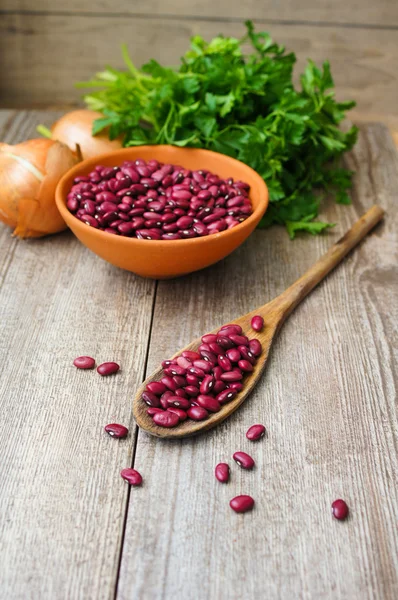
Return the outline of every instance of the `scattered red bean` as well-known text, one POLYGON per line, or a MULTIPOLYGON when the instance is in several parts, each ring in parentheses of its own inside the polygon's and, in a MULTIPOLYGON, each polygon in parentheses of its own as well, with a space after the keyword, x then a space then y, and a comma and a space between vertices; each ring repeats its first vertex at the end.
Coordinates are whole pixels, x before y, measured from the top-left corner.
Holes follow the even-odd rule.
POLYGON ((264 437, 266 431, 264 426, 260 424, 255 424, 250 427, 246 433, 246 436, 248 440, 254 441, 258 440, 263 437, 264 437))
MULTIPOLYGON (((247 218, 252 212, 248 184, 230 179, 223 180, 207 171, 192 171, 175 165, 147 162, 138 159, 134 161, 125 161, 120 167, 105 167, 99 166, 92 170, 84 180, 79 177, 75 178, 73 185, 67 197, 67 207, 70 212, 87 225, 112 234, 148 240, 176 240, 210 235, 234 227, 247 218)), ((241 329, 238 325, 227 325, 223 329, 230 329, 239 336, 241 329)))
POLYGON ((93 358, 86 356, 82 356, 77 358, 73 361, 73 365, 78 368, 81 369, 90 369, 94 368, 95 364, 95 360, 93 358))
POLYGON ((114 424, 109 424, 104 427, 105 431, 112 437, 121 439, 126 437, 128 434, 128 428, 120 424, 112 423, 114 424))
POLYGON ((103 363, 97 367, 97 371, 100 375, 105 376, 107 376, 116 373, 120 368, 120 367, 117 363, 113 362, 107 362, 103 363))
POLYGON ((180 419, 178 415, 173 412, 167 411, 160 412, 153 415, 153 419, 154 423, 162 427, 171 428, 177 425, 180 419))
POLYGON ((140 473, 136 470, 131 468, 126 468, 121 471, 121 476, 129 485, 134 486, 140 486, 142 483, 142 477, 140 473))
POLYGON ((254 506, 254 500, 251 496, 245 495, 241 495, 234 498, 230 501, 230 506, 235 512, 240 513, 244 513, 251 510, 254 506))
POLYGON ((252 457, 246 453, 244 452, 239 452, 241 451, 233 453, 233 458, 238 465, 243 468, 247 470, 251 470, 254 467, 255 463, 252 457))
POLYGON ((262 316, 257 315, 253 317, 251 321, 251 325, 252 329, 258 332, 260 332, 263 328, 264 324, 264 320, 262 316))
POLYGON ((332 504, 332 513, 334 517, 338 520, 345 520, 347 517, 349 513, 349 509, 345 501, 341 499, 336 499, 332 504))
POLYGON ((230 471, 229 465, 226 463, 219 463, 215 468, 215 476, 217 480, 223 483, 227 483, 229 481, 230 471))

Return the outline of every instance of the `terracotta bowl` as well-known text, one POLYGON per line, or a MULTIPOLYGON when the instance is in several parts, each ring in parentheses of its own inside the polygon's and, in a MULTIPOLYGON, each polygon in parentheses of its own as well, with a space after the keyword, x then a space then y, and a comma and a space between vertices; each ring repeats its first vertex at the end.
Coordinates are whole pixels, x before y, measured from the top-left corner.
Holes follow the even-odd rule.
POLYGON ((225 155, 202 149, 181 148, 173 146, 160 145, 134 147, 117 150, 85 160, 68 171, 60 181, 56 190, 56 204, 65 222, 81 242, 97 255, 116 266, 133 272, 143 277, 162 279, 177 277, 206 267, 221 260, 243 243, 256 227, 268 207, 268 189, 262 178, 252 169, 243 163, 225 155), (119 165, 125 160, 133 160, 139 158, 146 160, 155 159, 164 163, 177 164, 191 170, 206 169, 224 178, 232 177, 237 180, 243 180, 250 185, 250 197, 254 211, 245 221, 231 229, 212 235, 190 239, 158 241, 116 236, 90 227, 73 216, 66 207, 66 199, 75 177, 89 174, 96 165, 113 166, 119 165))

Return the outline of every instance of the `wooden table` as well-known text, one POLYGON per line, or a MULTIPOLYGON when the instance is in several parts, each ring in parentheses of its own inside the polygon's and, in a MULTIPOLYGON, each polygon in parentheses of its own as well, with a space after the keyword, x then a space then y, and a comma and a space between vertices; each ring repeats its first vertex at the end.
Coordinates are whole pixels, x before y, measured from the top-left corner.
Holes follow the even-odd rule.
MULTIPOLYGON (((90 598, 207 600, 296 599, 396 599, 398 595, 398 520, 397 321, 397 218, 398 162, 393 143, 384 125, 364 125, 356 148, 346 159, 356 173, 352 207, 328 205, 326 215, 339 224, 326 235, 290 241, 282 228, 256 232, 229 258, 206 270, 177 280, 154 282, 114 268, 85 249, 69 232, 41 240, 21 241, 11 238, 9 229, 0 225, 0 358, 1 454, 0 505, 1 598, 30 600, 90 598), (157 440, 137 431, 131 417, 131 397, 144 376, 166 357, 195 337, 271 299, 295 279, 343 233, 355 219, 376 201, 388 210, 385 220, 292 315, 280 334, 264 378, 248 401, 223 425, 202 437, 174 443, 157 440), (251 452, 258 465, 252 473, 233 465, 231 483, 221 486, 213 477, 214 466, 239 449, 251 452), (73 368, 72 359, 81 354, 93 355, 98 361, 115 360, 123 367, 118 375, 108 378, 73 368), (237 493, 250 493, 257 504, 254 512, 237 516, 227 504, 237 493), (130 490, 119 476, 120 469, 134 464, 143 475, 144 487, 130 490), (350 506, 351 516, 345 524, 331 519, 330 503, 341 496, 350 506), (104 424, 117 421, 129 425, 130 435, 124 442, 111 439, 103 431, 104 424), (268 437, 256 445, 246 441, 245 430, 256 421, 266 424, 268 437)), ((54 121, 54 113, 3 111, 0 115, 1 139, 12 143, 34 135, 37 123, 54 121)))

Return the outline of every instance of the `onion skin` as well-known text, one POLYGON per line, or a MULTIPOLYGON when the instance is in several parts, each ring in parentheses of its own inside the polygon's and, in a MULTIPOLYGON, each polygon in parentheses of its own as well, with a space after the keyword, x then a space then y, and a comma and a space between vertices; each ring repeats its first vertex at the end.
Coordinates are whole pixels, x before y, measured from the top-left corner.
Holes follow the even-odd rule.
POLYGON ((65 114, 51 127, 52 139, 60 141, 68 146, 72 151, 76 151, 76 144, 79 144, 84 159, 90 158, 100 154, 105 153, 122 148, 122 138, 118 138, 114 140, 109 140, 107 129, 97 135, 93 136, 91 132, 93 123, 96 119, 103 117, 102 113, 86 109, 80 109, 65 114))
POLYGON ((66 225, 61 216, 55 204, 55 189, 60 179, 78 160, 68 147, 56 141, 45 139, 34 139, 16 145, 0 144, 0 220, 14 229, 14 235, 23 238, 33 238, 40 237, 66 229, 66 225))

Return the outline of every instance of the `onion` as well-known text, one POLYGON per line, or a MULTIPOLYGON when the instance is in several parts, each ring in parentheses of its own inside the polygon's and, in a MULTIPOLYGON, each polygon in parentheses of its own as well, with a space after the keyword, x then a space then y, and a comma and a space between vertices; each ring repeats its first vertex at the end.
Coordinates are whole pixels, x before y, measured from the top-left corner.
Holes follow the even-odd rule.
POLYGON ((107 129, 94 136, 91 134, 94 120, 104 117, 101 113, 91 110, 81 109, 67 113, 58 120, 51 128, 52 135, 52 139, 61 141, 75 151, 76 144, 79 144, 84 159, 93 157, 99 154, 122 148, 122 142, 120 137, 112 141, 108 139, 107 129))
POLYGON ((25 238, 30 237, 39 237, 64 230, 66 226, 55 204, 55 188, 62 175, 79 161, 68 147, 54 140, 42 139, 33 139, 16 145, 0 144, 0 220, 14 229, 14 235, 25 238))

